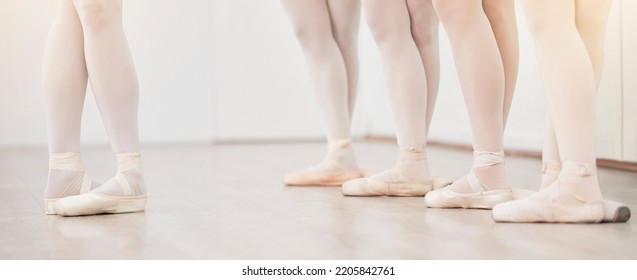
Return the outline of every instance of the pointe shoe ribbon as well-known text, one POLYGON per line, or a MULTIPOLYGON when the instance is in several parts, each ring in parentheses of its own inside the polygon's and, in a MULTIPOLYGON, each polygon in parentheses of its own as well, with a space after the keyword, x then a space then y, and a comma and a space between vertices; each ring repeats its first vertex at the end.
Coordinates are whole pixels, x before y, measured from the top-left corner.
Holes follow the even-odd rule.
POLYGON ((493 189, 480 181, 474 173, 474 169, 499 164, 504 164, 504 152, 474 151, 474 159, 471 171, 466 177, 468 184, 472 191, 471 193, 459 193, 446 188, 435 190, 427 194, 425 198, 425 202, 428 207, 435 208, 460 208, 483 209, 490 209, 497 204, 506 201, 511 200, 513 196, 511 189, 493 189))

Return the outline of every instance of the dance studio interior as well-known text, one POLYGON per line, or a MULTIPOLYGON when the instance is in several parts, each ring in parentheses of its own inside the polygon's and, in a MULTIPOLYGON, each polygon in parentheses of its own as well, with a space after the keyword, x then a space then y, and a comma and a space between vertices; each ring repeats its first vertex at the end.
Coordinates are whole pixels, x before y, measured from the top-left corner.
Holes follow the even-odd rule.
MULTIPOLYGON (((313 69, 300 41, 303 34, 292 26, 288 1, 272 0, 152 0, 123 1, 122 20, 139 87, 138 120, 139 149, 147 198, 145 208, 129 213, 68 216, 49 204, 45 195, 50 168, 47 118, 47 75, 61 71, 70 60, 43 69, 48 38, 60 1, 1 1, 0 6, 0 229, 0 259, 7 260, 183 260, 589 260, 637 259, 637 221, 622 211, 623 220, 572 222, 499 222, 496 210, 455 207, 429 207, 423 195, 350 195, 342 184, 286 184, 286 175, 325 162, 330 110, 320 90, 329 69, 313 69)), ((610 5, 606 26, 602 69, 595 100, 594 139, 598 183, 604 200, 619 203, 624 211, 637 211, 637 1, 614 0, 610 5)), ((380 22, 372 17, 372 0, 363 0, 359 11, 357 39, 358 74, 350 119, 348 149, 352 150, 363 177, 373 178, 403 159, 400 133, 408 124, 401 122, 413 101, 393 97, 393 91, 412 90, 403 67, 387 68, 397 60, 383 56, 382 32, 373 32, 380 22)), ((558 71, 542 76, 544 51, 538 52, 522 0, 515 3, 519 49, 519 61, 513 97, 501 144, 505 157, 506 182, 514 191, 536 193, 542 184, 543 166, 542 156, 547 132, 547 85, 569 75, 558 71)), ((440 13, 439 36, 439 85, 425 145, 429 176, 459 180, 472 170, 474 131, 464 94, 480 83, 462 82, 459 73, 461 46, 453 45, 447 18, 440 13)), ((120 173, 103 117, 105 111, 92 89, 103 84, 92 80, 95 70, 89 43, 85 43, 88 81, 81 123, 81 157, 85 170, 98 185, 120 173)), ((494 75, 488 67, 477 67, 488 79, 494 75)), ((90 33, 84 30, 84 42, 91 41, 90 33)), ((563 127, 579 127, 579 123, 559 124, 563 127)), ((576 108, 580 99, 566 100, 576 108)))

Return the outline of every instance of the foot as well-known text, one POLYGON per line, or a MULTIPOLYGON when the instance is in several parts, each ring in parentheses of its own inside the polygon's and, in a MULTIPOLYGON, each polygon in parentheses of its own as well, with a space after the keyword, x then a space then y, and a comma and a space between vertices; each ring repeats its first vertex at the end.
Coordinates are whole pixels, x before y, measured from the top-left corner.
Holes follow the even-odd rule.
POLYGON ((390 169, 370 177, 352 180, 345 183, 342 188, 342 193, 346 196, 422 196, 433 189, 443 188, 451 183, 449 179, 429 176, 429 171, 425 151, 409 150, 401 151, 399 159, 394 167, 390 169))
POLYGON ((503 203, 494 207, 492 213, 494 220, 498 222, 538 222, 561 223, 598 223, 604 219, 604 207, 596 175, 586 164, 568 161, 564 163, 558 179, 548 187, 523 199, 503 203))
POLYGON ((45 213, 50 215, 55 214, 54 203, 59 199, 70 196, 74 196, 88 192, 97 185, 91 180, 84 167, 81 161, 79 153, 57 153, 55 154, 50 154, 48 179, 44 194, 45 213))
POLYGON ((118 164, 118 168, 116 176, 97 188, 85 194, 63 198, 58 200, 54 205, 56 213, 63 216, 73 216, 117 213, 140 212, 145 210, 146 200, 146 192, 139 159, 140 157, 139 153, 126 153, 124 154, 117 154, 118 164))
POLYGON ((490 209, 496 204, 513 199, 513 194, 511 188, 506 185, 504 165, 504 152, 484 152, 476 151, 474 154, 474 161, 472 169, 469 174, 445 188, 433 191, 424 196, 427 207, 436 208, 458 208, 481 209, 490 209))
POLYGON ((303 170, 287 174, 283 179, 284 184, 288 186, 340 186, 345 182, 354 179, 364 177, 364 172, 358 169, 352 169, 338 162, 331 160, 327 160, 316 166, 303 170))
MULTIPOLYGON (((626 222, 630 219, 631 215, 630 210, 628 206, 620 202, 604 199, 604 216, 603 223, 622 223, 626 222)), ((549 161, 551 162, 543 162, 542 171, 542 179, 540 191, 550 186, 554 182, 556 181, 561 169, 561 162, 549 161)))
POLYGON ((316 166, 303 170, 287 174, 283 179, 284 184, 290 186, 340 186, 345 182, 353 179, 360 178, 365 176, 364 172, 359 169, 355 158, 353 149, 351 145, 351 140, 348 140, 336 147, 330 148, 326 157, 323 162, 316 166))

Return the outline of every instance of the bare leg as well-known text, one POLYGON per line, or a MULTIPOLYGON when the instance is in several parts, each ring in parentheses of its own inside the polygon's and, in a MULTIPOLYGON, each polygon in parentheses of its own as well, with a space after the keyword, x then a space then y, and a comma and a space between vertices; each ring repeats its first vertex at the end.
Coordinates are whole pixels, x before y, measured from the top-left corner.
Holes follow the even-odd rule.
POLYGON ((82 111, 85 97, 87 82, 87 72, 84 57, 82 28, 77 14, 71 0, 60 0, 57 14, 50 31, 45 48, 42 77, 47 123, 50 169, 44 196, 47 213, 54 214, 52 203, 59 198, 77 194, 90 190, 91 182, 86 174, 79 155, 80 149, 80 134, 82 111))
POLYGON ((495 203, 511 199, 511 192, 506 180, 502 142, 504 125, 505 76, 503 63, 494 32, 483 9, 482 2, 474 1, 444 0, 434 0, 433 4, 450 39, 455 61, 472 127, 474 154, 474 163, 471 172, 445 189, 429 193, 426 198, 427 206, 435 207, 491 208, 495 203), (471 194, 470 199, 465 195, 471 194))
POLYGON ((69 216, 143 211, 146 203, 146 192, 140 163, 137 114, 138 106, 138 85, 135 71, 122 24, 122 0, 73 0, 75 8, 82 24, 84 39, 84 50, 90 82, 113 150, 116 154, 118 167, 115 177, 87 194, 58 200, 55 209, 58 214, 69 216))
POLYGON ((549 222, 600 222, 604 216, 602 198, 596 174, 595 139, 594 129, 596 82, 594 67, 583 40, 575 24, 576 12, 575 1, 524 1, 523 5, 529 27, 535 41, 539 66, 547 93, 548 107, 555 130, 559 155, 562 165, 558 180, 540 192, 522 200, 504 203, 493 210, 495 221, 532 222, 536 221, 549 222), (572 100, 578 100, 575 105, 572 100))
POLYGON ((350 121, 355 95, 358 71, 356 53, 356 33, 358 29, 358 22, 352 18, 358 17, 358 7, 356 1, 340 1, 329 6, 327 0, 312 0, 306 1, 284 0, 282 2, 287 12, 306 58, 313 86, 321 108, 326 124, 327 132, 328 152, 326 157, 322 163, 308 169, 286 175, 283 182, 288 185, 340 185, 345 181, 363 176, 358 167, 351 144, 350 131, 350 121), (330 18, 332 13, 336 18, 330 18), (351 84, 349 79, 353 80, 351 84))

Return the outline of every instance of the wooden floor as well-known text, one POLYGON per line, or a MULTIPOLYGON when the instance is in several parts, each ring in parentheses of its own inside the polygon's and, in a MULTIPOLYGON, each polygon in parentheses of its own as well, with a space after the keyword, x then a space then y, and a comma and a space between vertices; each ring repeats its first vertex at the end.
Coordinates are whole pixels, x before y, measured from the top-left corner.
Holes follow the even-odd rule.
MULTIPOLYGON (((279 182, 286 172, 314 164, 322 158, 324 145, 316 143, 287 144, 146 146, 142 149, 144 169, 149 190, 149 204, 145 213, 69 218, 43 215, 42 194, 47 174, 47 149, 0 150, 0 259, 637 259, 637 228, 635 219, 623 224, 570 225, 531 224, 496 224, 491 220, 490 211, 426 209, 422 198, 360 198, 342 197, 339 187, 285 187, 279 182)), ((608 170, 599 170, 605 198, 621 200, 637 212, 637 173, 608 170)), ((468 152, 432 147, 429 152, 431 168, 435 175, 459 178, 471 165, 471 156, 468 152)), ((390 166, 397 155, 394 143, 380 142, 358 143, 355 148, 362 166, 372 171, 380 171, 390 166)), ((540 162, 535 159, 509 157, 507 164, 511 184, 535 190, 539 183, 540 162)), ((106 181, 115 171, 113 154, 105 147, 83 149, 83 160, 96 181, 106 181)))

